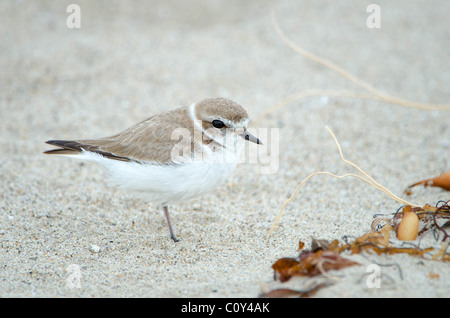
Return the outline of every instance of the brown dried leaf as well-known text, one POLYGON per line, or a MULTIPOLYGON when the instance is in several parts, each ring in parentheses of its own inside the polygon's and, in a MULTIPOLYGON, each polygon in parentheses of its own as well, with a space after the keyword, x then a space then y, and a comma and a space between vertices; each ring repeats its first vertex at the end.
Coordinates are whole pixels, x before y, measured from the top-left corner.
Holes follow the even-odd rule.
POLYGON ((282 283, 288 280, 293 276, 316 276, 324 273, 330 270, 337 270, 354 265, 358 265, 360 264, 340 256, 337 252, 327 251, 320 249, 318 251, 312 252, 308 250, 301 252, 298 258, 284 258, 280 259, 273 264, 272 267, 275 273, 275 278, 278 278, 282 283))
POLYGON ((437 177, 424 180, 415 183, 409 186, 405 191, 406 194, 409 195, 412 193, 411 188, 416 186, 419 185, 423 185, 426 187, 431 186, 435 187, 439 187, 445 190, 450 191, 450 171, 447 171, 437 177))
POLYGON ((299 264, 298 260, 294 258, 282 258, 278 260, 272 265, 272 267, 275 272, 275 280, 278 276, 278 279, 282 282, 284 282, 288 280, 294 275, 293 272, 293 268, 299 264))

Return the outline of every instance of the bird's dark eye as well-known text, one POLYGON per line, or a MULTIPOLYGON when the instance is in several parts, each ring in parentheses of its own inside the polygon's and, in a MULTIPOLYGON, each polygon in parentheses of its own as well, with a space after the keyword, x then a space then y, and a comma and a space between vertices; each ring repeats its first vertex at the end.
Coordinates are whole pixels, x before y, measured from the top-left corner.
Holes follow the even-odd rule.
POLYGON ((225 124, 220 120, 213 120, 212 123, 213 127, 220 129, 221 128, 225 127, 225 124))

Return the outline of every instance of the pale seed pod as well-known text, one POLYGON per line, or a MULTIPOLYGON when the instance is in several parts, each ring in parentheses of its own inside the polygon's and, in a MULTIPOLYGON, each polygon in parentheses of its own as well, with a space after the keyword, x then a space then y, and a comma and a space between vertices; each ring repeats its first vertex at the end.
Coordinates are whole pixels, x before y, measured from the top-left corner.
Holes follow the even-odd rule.
POLYGON ((419 219, 417 215, 413 212, 409 212, 404 215, 403 216, 402 220, 399 225, 397 231, 397 238, 402 241, 411 241, 415 240, 418 234, 419 226, 419 219))

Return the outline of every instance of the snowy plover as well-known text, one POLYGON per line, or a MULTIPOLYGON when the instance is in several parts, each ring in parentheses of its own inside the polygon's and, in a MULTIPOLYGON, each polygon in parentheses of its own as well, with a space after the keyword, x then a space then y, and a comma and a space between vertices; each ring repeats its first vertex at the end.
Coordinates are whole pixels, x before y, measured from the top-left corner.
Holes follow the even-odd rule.
POLYGON ((178 241, 172 229, 167 204, 186 200, 203 195, 211 190, 216 186, 225 182, 236 166, 238 153, 245 139, 261 145, 261 141, 246 130, 249 120, 248 115, 244 108, 231 100, 220 98, 204 99, 187 107, 178 108, 149 118, 115 135, 106 138, 67 141, 63 140, 50 140, 45 143, 60 147, 43 153, 61 155, 98 162, 108 170, 112 181, 121 187, 147 200, 162 204, 171 237, 174 241, 178 241))

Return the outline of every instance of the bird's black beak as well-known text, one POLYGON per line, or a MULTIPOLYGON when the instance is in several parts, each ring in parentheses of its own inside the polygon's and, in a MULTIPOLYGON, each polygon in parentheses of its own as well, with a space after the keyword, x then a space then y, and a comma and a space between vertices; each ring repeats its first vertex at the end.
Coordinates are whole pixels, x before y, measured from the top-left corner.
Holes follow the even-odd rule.
POLYGON ((239 135, 246 140, 253 142, 257 144, 262 144, 262 142, 256 137, 251 134, 245 129, 244 128, 244 132, 239 135))

